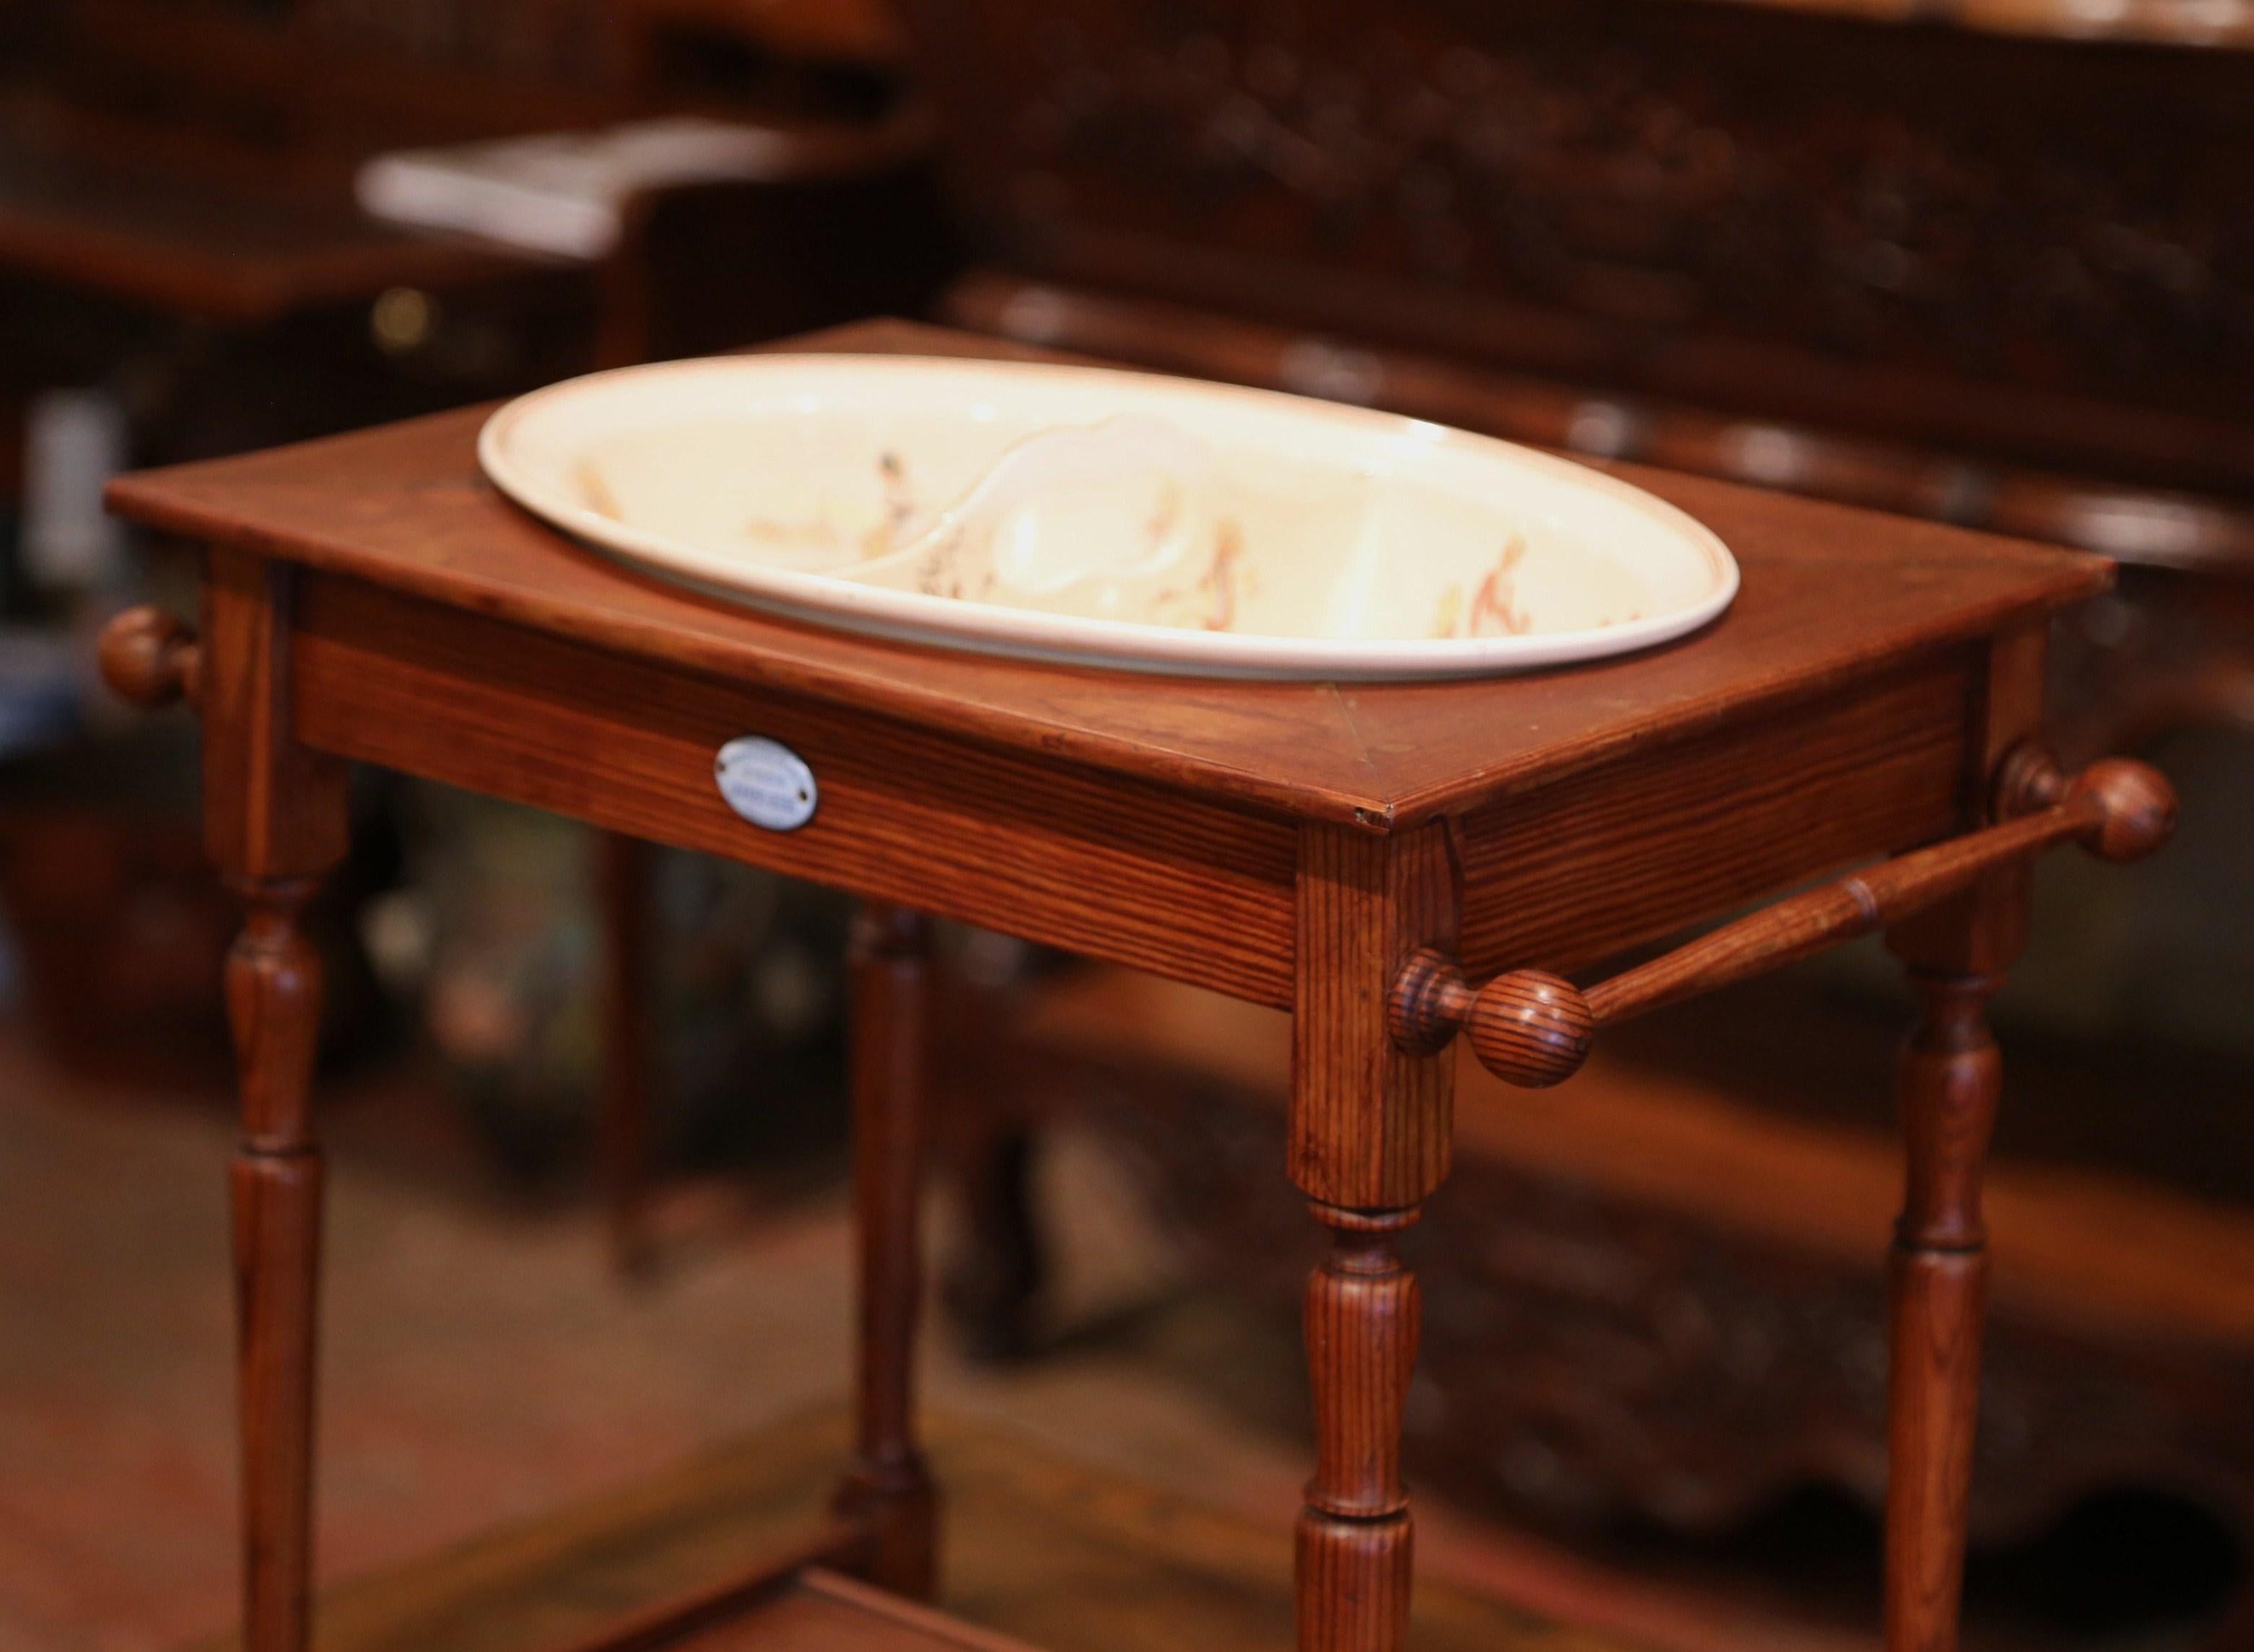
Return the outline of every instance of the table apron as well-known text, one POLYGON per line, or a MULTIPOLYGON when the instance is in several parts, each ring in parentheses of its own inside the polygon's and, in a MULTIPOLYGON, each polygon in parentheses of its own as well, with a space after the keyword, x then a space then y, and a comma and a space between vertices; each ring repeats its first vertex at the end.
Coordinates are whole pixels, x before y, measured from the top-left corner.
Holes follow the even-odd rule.
POLYGON ((1662 937, 1795 884, 1855 862, 1923 844, 1966 827, 1988 777, 1974 771, 1972 726, 1983 704, 1984 647, 1934 651, 1859 682, 1686 736, 1640 744, 1598 765, 1488 805, 1458 822, 1463 882, 1462 963, 1474 981, 1522 965, 1570 971, 1662 937))
MULTIPOLYGON (((292 654, 292 727, 306 746, 537 807, 605 828, 753 864, 1281 1008, 1293 1001, 1295 822, 1036 752, 1012 751, 871 712, 621 656, 339 576, 309 574, 299 591, 292 654), (712 765, 720 746, 742 734, 779 739, 810 765, 821 790, 818 812, 798 831, 766 831, 737 816, 718 795, 712 765)), ((1978 780, 1968 772, 1969 732, 1980 702, 1981 649, 1940 650, 1760 715, 1635 746, 1595 766, 1499 800, 1456 822, 1463 882, 1462 958, 1474 978, 1513 967, 1579 968, 1849 862, 1929 842, 1964 825, 1978 780)))
POLYGON ((1293 823, 1058 759, 1004 749, 872 713, 612 654, 472 612, 402 596, 344 577, 309 574, 300 589, 293 631, 290 692, 293 733, 305 745, 656 841, 723 856, 1279 1007, 1292 1003, 1296 839, 1293 823), (766 830, 736 816, 717 791, 714 764, 720 746, 746 734, 778 739, 809 765, 820 792, 814 818, 795 831, 766 830))

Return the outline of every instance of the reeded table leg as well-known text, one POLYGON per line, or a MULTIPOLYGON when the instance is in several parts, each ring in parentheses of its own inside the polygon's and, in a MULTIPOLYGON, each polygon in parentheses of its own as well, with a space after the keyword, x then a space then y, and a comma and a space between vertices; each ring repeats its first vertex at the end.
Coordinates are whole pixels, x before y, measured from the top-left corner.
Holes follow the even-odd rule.
POLYGON ((934 1583, 935 1496, 914 1430, 914 1356, 921 1288, 918 1199, 928 1134, 931 991, 929 924, 921 915, 902 908, 868 902, 857 915, 852 934, 854 1191, 858 1259, 859 1342, 857 1368, 857 1460, 837 1496, 841 1511, 870 1523, 876 1536, 867 1576, 884 1587, 917 1598, 929 1598, 934 1583))
POLYGON ((1350 1212, 1317 1203, 1313 1213, 1331 1230, 1331 1252, 1310 1276, 1305 1306, 1305 1333, 1315 1414, 1317 1465, 1297 1527, 1296 1556, 1300 1604, 1299 1646, 1330 1652, 1399 1648, 1405 1641, 1412 1569, 1413 1526, 1400 1470, 1400 1429, 1419 1334, 1421 1304, 1418 1283, 1399 1259, 1394 1236, 1416 1220, 1418 1211, 1350 1212))
POLYGON ((1414 1529, 1399 1462, 1403 1413, 1419 1339, 1420 1296, 1396 1243, 1448 1170, 1453 1066, 1447 1053, 1412 1054, 1396 1046, 1387 1025, 1387 998, 1395 973, 1417 948, 1452 944, 1456 918, 1455 883, 1444 836, 1436 829, 1384 838, 1322 826, 1304 832, 1299 854, 1291 1173, 1330 1236, 1330 1250, 1308 1281, 1304 1324, 1315 1413, 1317 1465, 1296 1530, 1296 1632, 1300 1652, 1400 1652, 1407 1641, 1414 1529))

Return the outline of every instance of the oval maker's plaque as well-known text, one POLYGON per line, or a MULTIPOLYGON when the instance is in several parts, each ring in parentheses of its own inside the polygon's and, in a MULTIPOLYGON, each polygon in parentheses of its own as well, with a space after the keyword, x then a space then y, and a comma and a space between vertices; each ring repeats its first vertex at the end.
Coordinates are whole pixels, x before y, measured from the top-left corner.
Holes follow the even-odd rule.
POLYGON ((769 831, 790 831, 803 826, 816 813, 819 794, 812 771, 794 752, 776 741, 762 737, 742 737, 729 741, 718 751, 715 764, 716 781, 722 798, 737 815, 769 831))

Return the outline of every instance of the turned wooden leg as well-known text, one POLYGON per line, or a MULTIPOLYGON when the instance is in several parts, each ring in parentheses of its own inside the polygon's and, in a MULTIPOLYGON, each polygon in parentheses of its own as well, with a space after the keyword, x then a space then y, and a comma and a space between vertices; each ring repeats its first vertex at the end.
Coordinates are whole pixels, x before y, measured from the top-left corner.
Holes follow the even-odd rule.
POLYGON ((1982 1172, 1998 1102, 2001 1065, 1984 1012, 1997 978, 1912 968, 1923 1011, 1900 1060, 1900 1090, 1908 1159, 1907 1197, 1890 1262, 1892 1367, 1890 1382, 1886 1609, 1887 1652, 1952 1652, 1956 1648, 1977 1418, 1988 1261, 1980 1202, 1982 1172))
POLYGON ((1296 1529, 1296 1619, 1299 1652, 1402 1652, 1407 1638, 1412 1564, 1412 1520, 1400 1469, 1400 1437, 1420 1326, 1420 1294, 1396 1246, 1450 1165, 1453 1066, 1446 1053, 1398 1045, 1388 1027, 1390 983, 1418 948, 1452 946, 1456 926, 1455 878, 1444 828, 1385 836, 1316 826, 1304 831, 1299 846, 1290 1172, 1329 1236, 1329 1250, 1308 1280, 1304 1326, 1316 1427, 1316 1466, 1296 1529))
POLYGON ((873 1541, 866 1576, 885 1588, 927 1599, 934 1587, 935 1497, 914 1429, 914 1354, 921 1290, 919 1196, 928 1130, 931 937, 928 920, 903 908, 869 902, 857 915, 852 935, 854 1192, 858 1258, 859 1338, 857 1372, 856 1460, 837 1495, 840 1511, 870 1527, 873 1541))
POLYGON ((242 554, 214 550, 206 562, 195 679, 203 723, 204 831, 211 856, 247 906, 246 922, 226 964, 226 995, 238 1061, 241 1139, 230 1177, 237 1295, 245 1652, 304 1652, 308 1643, 312 1545, 317 1283, 322 1174, 309 1112, 320 1012, 319 959, 301 929, 301 915, 320 878, 345 858, 347 837, 346 767, 338 760, 298 746, 290 736, 290 662, 294 584, 290 572, 242 554))
POLYGON ((314 886, 309 880, 238 881, 248 919, 227 962, 227 996, 240 1072, 241 1136, 231 1179, 238 1312, 246 1643, 248 1652, 297 1652, 307 1643, 309 1628, 316 1310, 323 1165, 312 1132, 309 1102, 320 1012, 320 961, 299 928, 299 914, 314 886))
POLYGON ((648 1225, 652 1041, 650 1020, 650 858, 646 844, 623 834, 603 832, 597 838, 597 893, 603 929, 602 1058, 597 1148, 614 1259, 625 1272, 645 1272, 653 1258, 648 1225))
POLYGON ((1357 1652, 1403 1647, 1406 1639, 1414 1530, 1400 1470, 1400 1438, 1406 1394, 1416 1356, 1421 1306, 1418 1286, 1398 1256, 1395 1235, 1417 1219, 1416 1209, 1376 1213, 1348 1211, 1316 1203, 1313 1214, 1330 1230, 1331 1251, 1310 1276, 1305 1304, 1305 1333, 1315 1416, 1317 1465, 1297 1527, 1296 1552, 1301 1614, 1298 1642, 1303 1652, 1357 1652))

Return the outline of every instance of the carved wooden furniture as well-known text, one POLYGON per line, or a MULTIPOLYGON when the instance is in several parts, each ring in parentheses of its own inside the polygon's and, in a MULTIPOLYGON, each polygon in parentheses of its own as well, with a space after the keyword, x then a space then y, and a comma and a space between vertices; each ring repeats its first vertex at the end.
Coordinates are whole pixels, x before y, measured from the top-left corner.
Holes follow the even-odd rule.
MULTIPOLYGON (((724 98, 627 77, 635 52, 588 28, 552 29, 570 66, 421 61, 383 26, 410 20, 350 7, 333 18, 308 5, 260 19, 218 5, 86 0, 0 60, 0 265, 10 275, 110 302, 144 353, 166 354, 129 329, 150 317, 212 330, 219 342, 294 321, 280 368, 258 360, 266 374, 310 376, 308 357, 351 387, 310 413, 302 387, 262 430, 267 441, 525 388, 589 368, 723 347, 925 299, 946 256, 924 178, 925 120, 897 99, 846 109, 724 98), (686 108, 766 125, 776 145, 764 177, 652 192, 627 204, 620 248, 595 269, 459 235, 411 232, 370 220, 354 204, 355 172, 373 153, 540 132, 584 130, 686 108), (410 300, 388 317, 367 308, 390 290, 410 300)), ((439 0, 408 35, 504 43, 513 32, 472 8, 439 0)), ((113 365, 101 359, 62 370, 94 377, 113 365)), ((193 453, 226 451, 225 439, 205 436, 193 453)))
POLYGON ((410 75, 364 54, 322 53, 246 18, 197 8, 97 0, 55 16, 0 60, 0 262, 10 283, 12 379, 48 368, 61 382, 81 383, 117 371, 119 359, 154 358, 140 437, 172 455, 224 451, 230 438, 268 441, 346 422, 353 416, 285 377, 349 380, 359 416, 405 413, 536 382, 583 364, 596 313, 587 273, 491 244, 396 229, 370 221, 353 204, 353 175, 377 149, 595 122, 629 112, 625 100, 523 83, 410 75), (255 374, 281 410, 256 424, 243 408, 172 408, 194 394, 199 368, 241 382, 255 374), (422 326, 371 326, 370 304, 391 289, 420 295, 422 326), (216 424, 181 441, 178 426, 216 424))
MULTIPOLYGON (((943 280, 948 248, 924 167, 927 122, 871 88, 826 102, 791 80, 783 59, 744 102, 666 83, 667 32, 693 22, 709 36, 761 25, 836 60, 878 26, 869 14, 800 21, 794 7, 649 4, 626 16, 578 0, 379 8, 306 0, 287 8, 87 0, 48 15, 9 18, 0 39, 0 425, 21 390, 125 380, 135 387, 136 446, 144 462, 209 456, 509 392, 594 368, 729 347, 873 312, 919 307, 943 280), (770 122, 777 149, 768 176, 654 191, 628 205, 621 248, 593 269, 458 235, 407 230, 371 220, 354 204, 354 172, 377 150, 597 125, 676 108, 684 102, 770 122)), ((647 1006, 616 985, 634 975, 625 956, 611 959, 599 1143, 621 1256, 643 1256, 649 1074, 647 1006)), ((629 956, 641 942, 647 857, 629 840, 600 844, 603 916, 614 950, 629 956)))
POLYGON ((2247 568, 2254 554, 2254 419, 2245 306, 2254 279, 2248 179, 2225 158, 2250 142, 2244 27, 2166 1, 2094 12, 2058 0, 1902 8, 1854 0, 1614 0, 1472 9, 1424 1, 1382 9, 1213 0, 1158 10, 1107 0, 913 0, 919 65, 942 110, 957 190, 991 273, 957 296, 958 318, 1036 342, 1390 406, 1516 437, 2063 542, 2157 565, 2247 568))
MULTIPOLYGON (((2045 630, 2050 612, 2103 587, 2099 562, 1656 472, 1636 480, 1713 526, 1740 560, 1743 594, 1714 627, 1676 647, 1590 668, 1515 679, 1370 687, 1179 680, 956 655, 819 631, 683 594, 576 548, 504 506, 476 476, 474 411, 122 481, 119 509, 208 546, 198 632, 144 614, 118 621, 103 649, 111 681, 145 703, 193 693, 205 723, 206 836, 249 914, 228 976, 242 1068, 243 1140, 234 1180, 242 1330, 246 1616, 255 1652, 303 1652, 311 1539, 312 1351, 320 1172, 307 1071, 318 984, 295 916, 341 849, 345 765, 369 761, 850 889, 872 903, 857 940, 856 1195, 862 1256, 857 1447, 828 1529, 802 1555, 913 1594, 930 1586, 934 1494, 914 1439, 909 1370, 919 1286, 914 1214, 929 1003, 923 925, 906 905, 1292 1011, 1295 1074, 1286 1170, 1328 1241, 1305 1297, 1317 1461, 1297 1529, 1298 1643, 1309 1652, 1396 1652, 1404 1637, 1413 1537, 1398 1446, 1421 1310, 1397 1243, 1450 1166, 1452 1082, 1441 1027, 1468 1016, 1481 1055, 1517 1076, 1547 1076, 1609 1013, 1884 921, 1925 1002, 1900 1076, 1910 1177, 1896 1249, 1887 1633, 1896 1652, 1953 1645, 1985 1261, 1978 1186, 1999 1070, 1981 1007, 2024 941, 2026 859, 2068 838, 2118 858, 2154 847, 2173 817, 2166 783, 2132 764, 2061 777, 2038 746, 2045 630), (746 732, 788 743, 818 777, 819 808, 798 831, 760 831, 727 809, 711 783, 712 753, 746 732), (1579 970, 1796 880, 1903 853, 1586 994, 1520 971, 1579 970)), ((771 1572, 684 1606, 673 1629, 799 1609, 808 1585, 771 1572)), ((994 346, 931 331, 873 325, 822 336, 810 347, 990 354, 994 346)), ((646 1616, 600 1645, 658 1645, 668 1625, 646 1616)), ((899 1644, 947 1644, 946 1631, 900 1614, 899 1644)))

